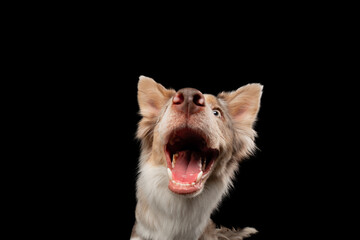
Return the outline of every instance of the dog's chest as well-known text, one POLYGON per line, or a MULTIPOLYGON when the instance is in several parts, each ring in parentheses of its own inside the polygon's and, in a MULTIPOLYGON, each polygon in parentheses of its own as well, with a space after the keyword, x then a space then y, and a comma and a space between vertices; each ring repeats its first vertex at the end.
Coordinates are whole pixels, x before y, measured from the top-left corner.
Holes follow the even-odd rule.
POLYGON ((156 216, 159 221, 161 230, 159 232, 163 235, 164 239, 190 239, 198 239, 203 231, 208 221, 210 216, 211 210, 205 208, 193 199, 180 199, 176 197, 163 195, 162 198, 163 201, 171 201, 167 204, 165 203, 161 206, 168 206, 161 211, 157 211, 156 216), (168 197, 170 199, 165 199, 168 197))
MULTIPOLYGON (((138 214, 138 222, 144 227, 141 231, 146 231, 152 239, 180 239, 195 240, 199 238, 209 220, 213 204, 205 205, 203 197, 190 198, 186 198, 182 196, 178 196, 171 192, 170 191, 167 186, 167 176, 164 170, 158 169, 152 169, 152 171, 143 171, 139 179, 138 186, 144 186, 139 189, 139 196, 147 202, 146 205, 148 206, 144 212, 138 214), (156 170, 160 171, 156 174, 156 170), (152 219, 149 223, 148 219, 152 219), (164 174, 159 173, 164 171, 164 174), (150 224, 154 226, 149 226, 150 224)), ((140 200, 138 204, 144 204, 140 200)))

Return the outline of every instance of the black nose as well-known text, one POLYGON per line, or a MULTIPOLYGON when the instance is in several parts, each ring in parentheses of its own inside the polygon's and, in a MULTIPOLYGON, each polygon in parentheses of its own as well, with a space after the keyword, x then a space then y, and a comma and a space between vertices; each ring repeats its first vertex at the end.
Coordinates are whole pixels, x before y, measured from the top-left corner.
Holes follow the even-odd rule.
POLYGON ((176 94, 173 99, 173 104, 176 109, 184 113, 193 114, 198 112, 205 108, 205 100, 204 96, 199 90, 192 88, 184 88, 179 90, 176 94))

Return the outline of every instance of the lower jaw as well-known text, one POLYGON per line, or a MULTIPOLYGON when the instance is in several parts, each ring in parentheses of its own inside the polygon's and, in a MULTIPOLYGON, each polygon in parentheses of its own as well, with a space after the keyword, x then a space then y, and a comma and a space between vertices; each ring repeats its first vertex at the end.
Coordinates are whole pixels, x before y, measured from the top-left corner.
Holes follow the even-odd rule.
POLYGON ((168 188, 173 192, 177 194, 183 195, 192 194, 200 192, 203 188, 203 183, 202 181, 198 181, 200 182, 193 184, 183 183, 179 183, 172 181, 174 180, 169 180, 169 183, 168 188))

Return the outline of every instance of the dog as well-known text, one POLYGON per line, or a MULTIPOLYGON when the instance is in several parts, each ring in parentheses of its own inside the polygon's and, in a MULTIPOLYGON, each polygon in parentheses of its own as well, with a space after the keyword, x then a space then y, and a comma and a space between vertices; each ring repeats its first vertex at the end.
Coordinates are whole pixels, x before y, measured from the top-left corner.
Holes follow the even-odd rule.
POLYGON ((194 88, 184 88, 177 91, 166 88, 152 79, 141 75, 138 84, 138 102, 140 110, 141 119, 138 124, 136 136, 141 141, 141 152, 139 160, 139 173, 136 185, 137 204, 135 213, 136 219, 132 232, 130 240, 195 240, 242 239, 248 237, 257 232, 254 228, 247 227, 243 229, 228 229, 223 227, 217 228, 210 218, 211 213, 218 207, 221 200, 228 193, 233 181, 240 162, 255 153, 256 147, 254 140, 257 135, 254 127, 259 109, 263 86, 259 84, 248 84, 230 92, 222 92, 217 95, 205 94, 194 88))

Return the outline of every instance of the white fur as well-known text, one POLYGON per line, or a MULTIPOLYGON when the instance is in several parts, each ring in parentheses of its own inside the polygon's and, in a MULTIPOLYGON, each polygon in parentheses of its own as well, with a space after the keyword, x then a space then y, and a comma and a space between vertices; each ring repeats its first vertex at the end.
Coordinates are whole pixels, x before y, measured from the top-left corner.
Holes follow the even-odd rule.
POLYGON ((155 226, 156 231, 152 231, 148 227, 142 226, 142 222, 138 222, 136 226, 136 232, 146 239, 167 240, 194 240, 200 237, 209 221, 211 212, 215 209, 222 196, 226 190, 226 184, 222 181, 209 181, 204 189, 203 193, 193 198, 179 195, 172 193, 168 188, 168 178, 166 168, 162 166, 154 166, 149 163, 145 163, 142 167, 138 181, 138 199, 147 199, 147 204, 149 204, 149 208, 146 212, 147 216, 142 216, 151 221, 155 226))

